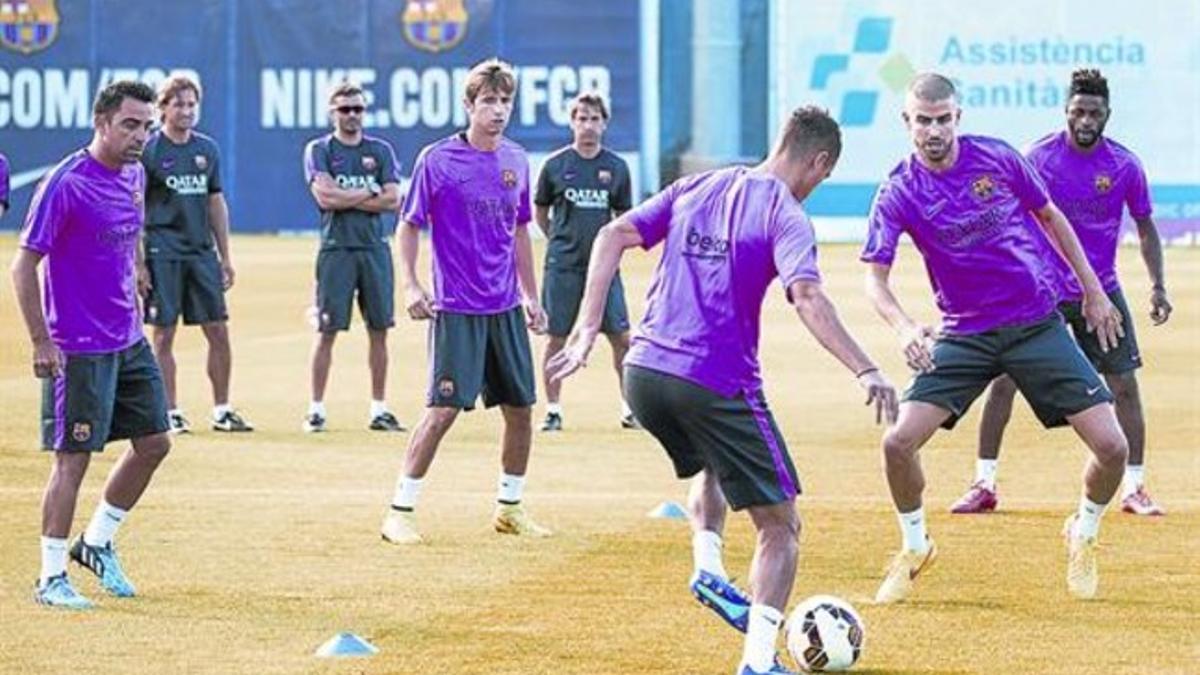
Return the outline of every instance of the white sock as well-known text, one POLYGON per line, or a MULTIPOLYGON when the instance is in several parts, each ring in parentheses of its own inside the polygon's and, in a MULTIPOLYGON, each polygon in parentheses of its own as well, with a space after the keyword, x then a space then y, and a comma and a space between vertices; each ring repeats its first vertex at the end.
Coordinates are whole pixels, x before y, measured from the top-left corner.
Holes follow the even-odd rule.
POLYGON ((41 568, 39 585, 44 586, 48 579, 65 573, 68 553, 67 539, 41 536, 41 568))
POLYGON ((906 550, 922 554, 928 551, 928 545, 925 518, 923 507, 919 507, 915 510, 907 513, 898 513, 898 517, 906 550))
POLYGON ((772 667, 775 659, 777 637, 784 618, 782 612, 770 606, 761 604, 752 604, 749 611, 748 626, 745 640, 742 664, 750 666, 753 671, 766 672, 772 667))
POLYGON ((632 416, 633 412, 629 405, 627 401, 622 397, 621 404, 621 409, 622 417, 632 416))
POLYGON ((1127 465, 1125 469, 1122 494, 1122 498, 1127 497, 1135 492, 1144 485, 1144 465, 1127 465))
POLYGON ((316 414, 322 417, 326 417, 326 410, 323 401, 311 401, 308 408, 308 415, 316 414))
POLYGON ((415 509, 423 483, 423 478, 411 478, 402 474, 398 479, 396 483, 394 495, 392 502, 392 507, 398 510, 411 510, 415 509))
POLYGON ((998 460, 994 459, 977 459, 976 464, 976 483, 983 482, 989 490, 995 491, 998 465, 998 460))
POLYGON ((498 487, 497 500, 502 503, 511 504, 519 503, 521 501, 525 480, 525 476, 518 476, 502 473, 498 482, 498 487))
POLYGON ((694 566, 694 572, 704 571, 724 579, 728 578, 722 559, 723 544, 721 535, 711 530, 700 530, 694 532, 692 542, 694 566))
POLYGON ((370 406, 370 418, 373 419, 384 413, 389 412, 385 400, 372 400, 370 406))
POLYGON ((98 505, 82 537, 89 546, 104 547, 112 541, 119 527, 127 515, 127 511, 113 506, 103 499, 98 505))
POLYGON ((1079 507, 1074 529, 1074 535, 1081 538, 1097 538, 1101 518, 1107 505, 1094 503, 1084 495, 1080 499, 1079 507))
POLYGON ((217 404, 213 406, 212 416, 214 421, 218 421, 227 413, 232 412, 232 407, 228 402, 223 404, 217 404))
POLYGON ((554 402, 552 403, 547 403, 546 408, 547 415, 548 414, 562 415, 562 408, 560 403, 554 402))

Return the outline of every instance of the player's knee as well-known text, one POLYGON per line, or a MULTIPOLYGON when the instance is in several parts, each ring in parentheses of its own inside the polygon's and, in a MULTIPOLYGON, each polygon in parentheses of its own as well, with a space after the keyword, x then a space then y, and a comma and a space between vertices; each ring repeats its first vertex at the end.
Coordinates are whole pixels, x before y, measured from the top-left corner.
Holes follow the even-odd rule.
POLYGON ((90 461, 90 455, 86 452, 57 452, 54 467, 55 480, 78 487, 82 482, 90 461))
POLYGON ((1121 468, 1125 466, 1129 453, 1128 443, 1123 433, 1116 431, 1106 435, 1093 444, 1093 452, 1099 462, 1103 465, 1110 468, 1121 468))
POLYGON ((428 409, 426 420, 429 425, 437 432, 444 433, 452 426, 459 412, 458 408, 442 407, 433 407, 428 409))
POLYGON ((160 433, 145 437, 139 438, 134 440, 133 445, 134 452, 143 460, 150 461, 156 464, 160 462, 169 454, 171 446, 170 437, 165 433, 160 433))
POLYGON ((917 448, 917 438, 898 427, 893 427, 885 433, 883 440, 883 452, 887 460, 907 460, 917 448))

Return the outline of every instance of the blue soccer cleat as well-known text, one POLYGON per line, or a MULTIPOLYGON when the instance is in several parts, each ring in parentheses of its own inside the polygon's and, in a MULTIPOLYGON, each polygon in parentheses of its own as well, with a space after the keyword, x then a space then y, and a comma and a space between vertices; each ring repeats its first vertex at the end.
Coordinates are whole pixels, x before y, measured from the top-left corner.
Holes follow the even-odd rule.
POLYGON ((730 625, 742 633, 746 632, 751 601, 742 591, 725 579, 705 571, 699 571, 692 577, 690 588, 697 601, 714 612, 730 625))
POLYGON ((92 546, 87 544, 80 535, 72 544, 69 554, 72 560, 91 571, 99 578, 101 586, 109 593, 116 597, 132 597, 136 595, 135 589, 124 573, 116 554, 112 542, 103 547, 92 546))
POLYGON ((74 589, 65 572, 56 576, 49 578, 45 584, 35 584, 34 599, 38 604, 46 606, 74 610, 84 610, 94 608, 93 603, 74 589))
POLYGON ((757 671, 753 669, 747 664, 742 664, 735 675, 797 675, 797 673, 783 666, 777 658, 776 658, 771 668, 766 671, 757 671))

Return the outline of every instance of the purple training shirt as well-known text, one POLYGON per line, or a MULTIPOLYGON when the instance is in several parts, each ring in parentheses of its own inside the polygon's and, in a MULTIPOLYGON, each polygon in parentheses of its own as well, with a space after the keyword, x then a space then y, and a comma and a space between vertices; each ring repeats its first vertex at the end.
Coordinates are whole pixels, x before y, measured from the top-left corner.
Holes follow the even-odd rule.
POLYGON ((1058 254, 1032 213, 1048 204, 1047 190, 1032 166, 1011 146, 995 138, 966 135, 958 137, 959 155, 953 167, 941 172, 930 171, 914 154, 899 164, 879 189, 869 216, 867 241, 860 258, 864 262, 892 265, 901 232, 909 235, 923 257, 942 317, 942 331, 947 334, 966 335, 1038 321, 1054 313, 1058 298, 1058 254))
POLYGON ((624 363, 681 377, 727 397, 761 390, 761 379, 757 355, 762 301, 771 282, 778 277, 786 288, 797 280, 820 281, 814 230, 801 206, 784 183, 771 175, 744 167, 732 167, 681 179, 630 212, 628 217, 638 230, 646 250, 665 240, 662 256, 651 283, 646 312, 624 363))
POLYGON ((31 202, 20 241, 22 247, 45 255, 43 302, 51 339, 65 353, 109 353, 125 349, 143 338, 138 308, 135 263, 143 222, 144 170, 140 163, 127 164, 119 170, 112 170, 90 156, 86 150, 79 150, 65 158, 41 180, 31 202))
POLYGON ((402 211, 402 219, 413 226, 430 229, 433 254, 433 288, 435 309, 465 314, 495 314, 510 310, 520 303, 514 247, 516 228, 528 226, 531 216, 528 160, 523 147, 505 138, 495 151, 479 150, 470 145, 462 132, 425 147, 417 159, 402 211))
MULTIPOLYGON (((1152 209, 1146 175, 1138 158, 1129 150, 1108 138, 1102 138, 1089 153, 1080 152, 1072 145, 1066 130, 1046 136, 1034 143, 1025 155, 1045 181, 1051 198, 1070 222, 1092 267, 1106 292, 1112 292, 1119 287, 1116 265, 1117 248, 1119 243, 1123 210, 1127 206, 1132 217, 1138 219, 1151 216, 1152 209)), ((1083 294, 1078 281, 1064 261, 1062 265, 1062 291, 1064 300, 1079 300, 1083 294)))

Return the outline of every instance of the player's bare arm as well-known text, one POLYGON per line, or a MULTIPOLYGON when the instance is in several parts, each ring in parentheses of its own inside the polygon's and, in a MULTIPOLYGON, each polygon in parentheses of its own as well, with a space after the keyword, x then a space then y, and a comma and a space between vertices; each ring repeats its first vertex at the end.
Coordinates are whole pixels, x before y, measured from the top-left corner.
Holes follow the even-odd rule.
POLYGON ((603 227, 599 232, 593 246, 583 298, 577 320, 564 348, 547 365, 548 376, 554 381, 561 381, 585 365, 588 355, 601 328, 603 312, 609 288, 618 268, 624 251, 642 244, 642 237, 637 228, 626 218, 622 217, 603 227))
POLYGON ((867 393, 867 405, 875 404, 876 424, 885 421, 889 424, 894 422, 898 413, 898 398, 895 388, 882 374, 880 370, 846 329, 830 299, 824 294, 821 283, 814 281, 797 281, 788 286, 788 296, 799 317, 809 331, 827 351, 854 373, 857 381, 867 393))
POLYGON ((404 286, 406 311, 412 320, 422 320, 434 318, 433 299, 419 281, 416 271, 416 266, 419 250, 419 228, 415 225, 405 222, 398 228, 397 243, 399 254, 401 280, 404 286))
POLYGON ((899 335, 903 353, 909 367, 918 372, 931 372, 934 368, 931 349, 936 336, 935 332, 930 326, 916 323, 904 310, 890 287, 890 276, 891 266, 877 263, 868 264, 866 279, 866 292, 877 312, 899 335))
POLYGON ((1042 208, 1034 212, 1035 217, 1049 235, 1073 270, 1084 292, 1082 311, 1090 332, 1096 332, 1103 352, 1116 346, 1118 340, 1124 336, 1121 313, 1111 302, 1086 257, 1078 238, 1068 220, 1053 203, 1048 201, 1042 208))
POLYGON ((213 238, 219 255, 223 280, 223 287, 227 290, 233 286, 235 278, 235 272, 232 261, 229 243, 230 235, 228 206, 223 193, 217 192, 209 195, 207 205, 209 220, 213 233, 213 238))
POLYGON ((319 207, 324 210, 341 210, 353 208, 359 208, 361 204, 371 198, 371 193, 366 189, 347 189, 339 187, 330 175, 319 171, 313 179, 310 185, 310 190, 319 207))
POLYGON ((1165 283, 1162 244, 1159 232, 1151 217, 1135 218, 1140 244, 1140 251, 1151 280, 1150 315, 1154 325, 1161 325, 1168 320, 1174 308, 1168 300, 1165 283))
POLYGON ((534 269, 534 259, 528 223, 517 225, 515 232, 515 244, 516 270, 528 326, 536 334, 544 334, 547 328, 548 320, 540 303, 534 269))
POLYGON ((63 354, 50 338, 41 303, 41 290, 39 285, 37 268, 43 256, 39 253, 23 247, 19 248, 11 266, 11 272, 15 295, 29 334, 33 349, 32 361, 35 377, 44 378, 60 375, 65 362, 63 354))

